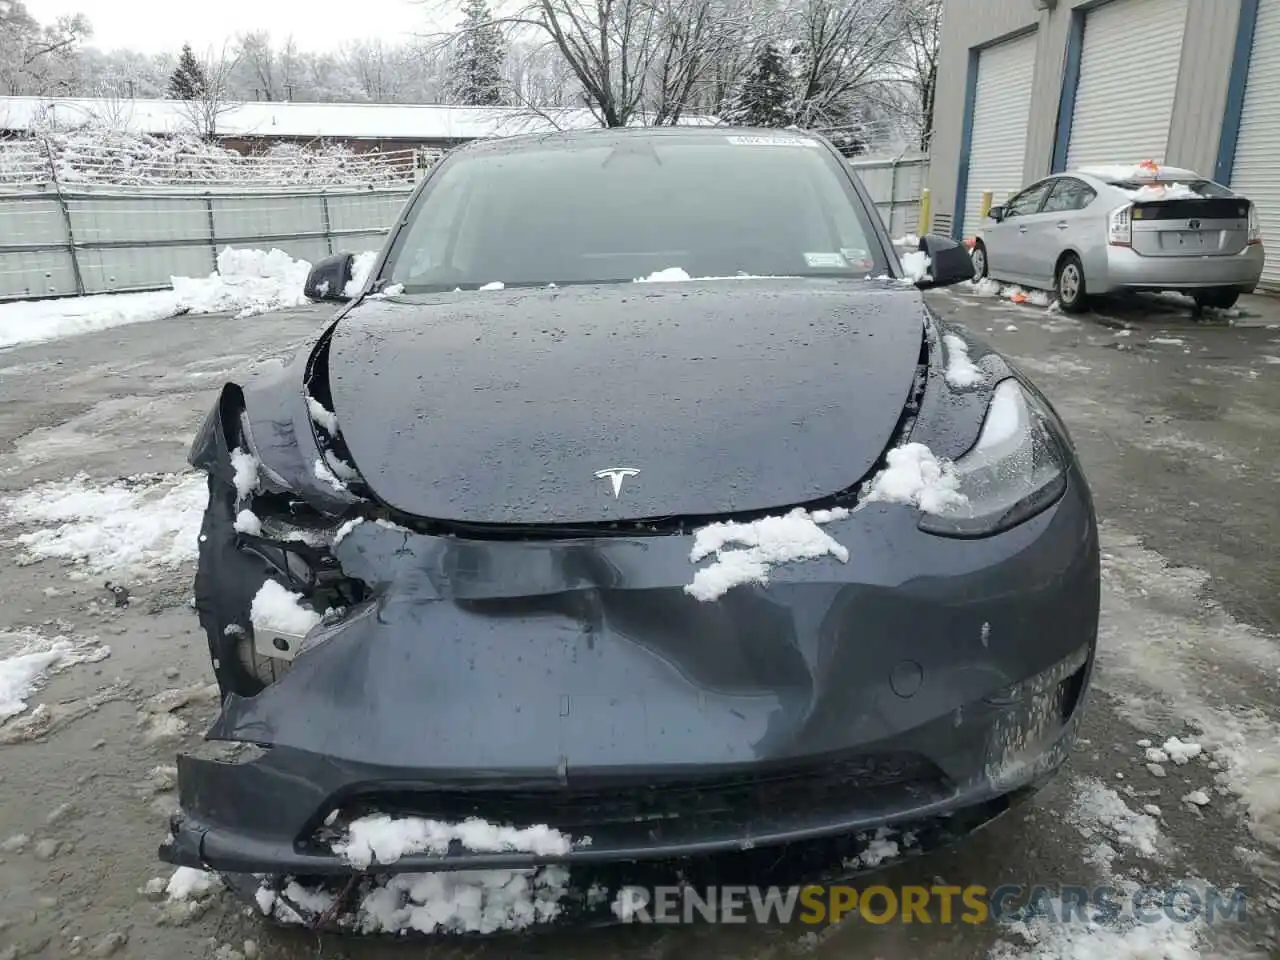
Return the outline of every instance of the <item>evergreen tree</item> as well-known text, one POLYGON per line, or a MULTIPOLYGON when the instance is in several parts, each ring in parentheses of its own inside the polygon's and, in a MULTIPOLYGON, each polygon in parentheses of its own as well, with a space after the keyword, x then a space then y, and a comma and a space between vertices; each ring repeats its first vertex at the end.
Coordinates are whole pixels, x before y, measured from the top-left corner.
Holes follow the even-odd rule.
POLYGON ((768 42, 757 53, 755 64, 743 87, 737 107, 735 119, 738 123, 749 126, 784 128, 794 122, 791 113, 792 79, 777 48, 772 42, 768 42))
POLYGON ((457 103, 475 106, 499 105, 503 103, 502 70, 506 54, 504 40, 499 26, 493 22, 486 0, 466 0, 463 6, 464 18, 459 31, 450 71, 449 86, 452 97, 457 103))
POLYGON ((168 88, 170 98, 190 101, 198 99, 205 91, 207 83, 203 68, 195 56, 189 44, 184 44, 177 66, 170 77, 168 88))

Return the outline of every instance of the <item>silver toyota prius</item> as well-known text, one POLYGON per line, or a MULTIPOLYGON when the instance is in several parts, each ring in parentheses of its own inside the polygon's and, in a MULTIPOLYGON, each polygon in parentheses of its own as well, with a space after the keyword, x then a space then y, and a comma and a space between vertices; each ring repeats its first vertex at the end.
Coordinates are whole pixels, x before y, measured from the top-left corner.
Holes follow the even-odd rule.
POLYGON ((977 276, 1055 291, 1064 311, 1084 311, 1091 296, 1126 290, 1176 291, 1192 297, 1200 307, 1230 308, 1241 294, 1254 291, 1265 263, 1259 218, 1254 204, 1226 187, 1185 169, 1147 164, 1081 168, 1041 179, 991 210, 973 240, 972 253, 977 276))

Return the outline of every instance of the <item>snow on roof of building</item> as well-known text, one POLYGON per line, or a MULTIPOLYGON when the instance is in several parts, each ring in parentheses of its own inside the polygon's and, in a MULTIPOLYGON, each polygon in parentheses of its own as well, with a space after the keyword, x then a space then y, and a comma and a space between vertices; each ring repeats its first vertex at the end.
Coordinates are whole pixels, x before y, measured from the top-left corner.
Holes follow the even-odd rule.
MULTIPOLYGON (((448 140, 465 140, 567 129, 584 129, 600 126, 589 110, 578 108, 550 108, 544 117, 522 107, 470 107, 449 105, 263 102, 232 103, 218 119, 218 134, 225 137, 259 137, 448 140)), ((0 131, 29 131, 41 126, 72 127, 99 122, 133 133, 158 135, 193 132, 182 100, 0 97, 0 131)), ((681 122, 701 126, 717 122, 714 118, 691 116, 681 122)))

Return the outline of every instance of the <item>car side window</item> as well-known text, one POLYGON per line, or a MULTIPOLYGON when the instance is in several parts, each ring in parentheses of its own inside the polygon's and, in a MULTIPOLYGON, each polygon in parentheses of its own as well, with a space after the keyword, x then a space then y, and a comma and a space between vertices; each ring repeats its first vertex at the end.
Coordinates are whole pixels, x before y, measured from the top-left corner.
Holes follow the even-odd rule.
POLYGON ((1084 209, 1096 196, 1096 192, 1082 181, 1072 178, 1060 178, 1056 182, 1045 203, 1042 212, 1063 212, 1084 209))
POLYGON ((1036 213, 1044 197, 1052 185, 1054 181, 1043 181, 1032 186, 1010 200, 1005 208, 1005 218, 1020 216, 1036 213))

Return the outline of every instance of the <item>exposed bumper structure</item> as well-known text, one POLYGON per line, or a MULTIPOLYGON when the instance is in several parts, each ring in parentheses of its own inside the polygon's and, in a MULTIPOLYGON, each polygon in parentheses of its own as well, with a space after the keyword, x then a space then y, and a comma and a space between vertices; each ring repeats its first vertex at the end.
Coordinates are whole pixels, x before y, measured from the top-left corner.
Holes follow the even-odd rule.
POLYGON ((335 625, 317 627, 287 674, 253 698, 228 697, 210 738, 258 744, 266 751, 240 764, 179 757, 180 810, 159 856, 171 863, 241 874, 344 875, 356 870, 326 842, 325 824, 374 811, 453 821, 472 816, 519 827, 545 823, 576 839, 569 852, 553 856, 466 851, 408 856, 373 868, 382 873, 666 860, 834 837, 887 825, 902 826, 964 811, 1001 812, 1003 799, 1037 785, 1065 760, 1078 725, 1096 642, 1099 582, 1097 536, 1082 479, 1073 474, 1063 499, 1033 519, 998 536, 963 542, 920 533, 913 509, 871 504, 825 529, 850 550, 847 565, 830 558, 778 567, 768 587, 737 587, 714 603, 700 603, 682 590, 692 577, 689 536, 664 536, 545 542, 484 542, 411 534, 365 523, 335 549, 345 573, 374 586, 375 597, 335 625))

